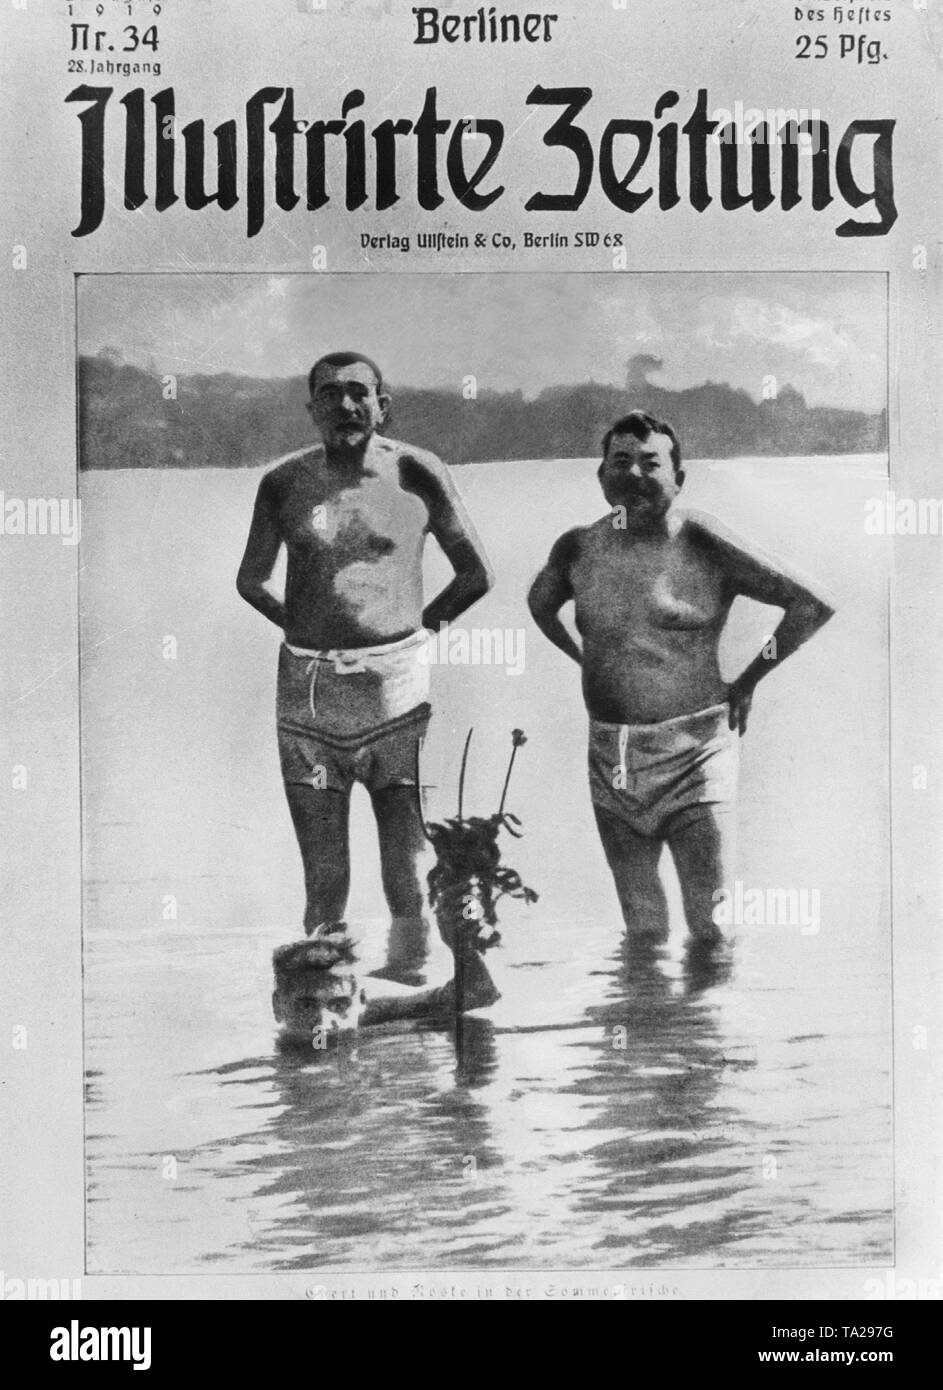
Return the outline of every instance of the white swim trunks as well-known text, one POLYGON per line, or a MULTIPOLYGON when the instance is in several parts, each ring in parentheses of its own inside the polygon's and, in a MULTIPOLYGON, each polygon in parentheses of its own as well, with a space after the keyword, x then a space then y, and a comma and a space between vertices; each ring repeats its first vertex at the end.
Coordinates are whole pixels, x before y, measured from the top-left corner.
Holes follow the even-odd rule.
POLYGON ((396 642, 365 648, 316 651, 282 645, 279 656, 277 707, 278 742, 284 782, 347 791, 356 780, 375 791, 391 785, 415 785, 417 752, 430 718, 428 662, 421 659, 429 634, 424 629, 396 642))
POLYGON ((654 724, 630 725, 590 720, 589 772, 592 803, 624 821, 636 834, 662 839, 707 813, 732 808, 736 790, 739 756, 739 736, 729 725, 727 703, 654 724))

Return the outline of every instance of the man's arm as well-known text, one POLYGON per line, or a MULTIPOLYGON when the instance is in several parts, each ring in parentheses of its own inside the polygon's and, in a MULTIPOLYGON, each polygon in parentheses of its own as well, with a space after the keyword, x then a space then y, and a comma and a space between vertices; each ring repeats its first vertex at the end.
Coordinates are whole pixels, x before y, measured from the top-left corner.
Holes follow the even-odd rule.
POLYGON ((582 652, 560 619, 559 610, 574 596, 569 576, 569 568, 576 555, 580 531, 575 529, 566 533, 555 542, 547 562, 534 581, 528 594, 528 607, 539 629, 555 645, 578 664, 582 664, 582 652))
MULTIPOLYGON (((361 1022, 370 1025, 397 1020, 424 1019, 438 1020, 454 1016, 456 1009, 455 976, 442 986, 431 988, 418 988, 384 980, 375 982, 372 976, 363 978, 366 1000, 361 1022)), ((466 953, 463 1006, 465 1011, 488 1007, 498 1001, 501 996, 481 955, 472 949, 466 953)))
POLYGON ((721 567, 732 596, 740 595, 783 609, 783 616, 772 637, 729 688, 730 724, 744 733, 752 694, 759 681, 801 646, 833 616, 835 608, 815 581, 738 538, 714 518, 692 513, 688 518, 700 539, 712 553, 721 567))
POLYGON ((241 597, 282 630, 285 622, 284 605, 265 586, 273 571, 281 543, 281 536, 278 528, 276 506, 269 474, 261 480, 257 494, 252 521, 243 558, 237 575, 236 588, 241 597))
POLYGON ((494 577, 480 539, 464 507, 446 466, 434 455, 425 451, 417 451, 402 458, 403 482, 421 495, 428 506, 429 518, 428 527, 453 567, 455 577, 425 608, 422 617, 423 627, 436 632, 442 623, 452 622, 489 591, 494 582, 494 577))

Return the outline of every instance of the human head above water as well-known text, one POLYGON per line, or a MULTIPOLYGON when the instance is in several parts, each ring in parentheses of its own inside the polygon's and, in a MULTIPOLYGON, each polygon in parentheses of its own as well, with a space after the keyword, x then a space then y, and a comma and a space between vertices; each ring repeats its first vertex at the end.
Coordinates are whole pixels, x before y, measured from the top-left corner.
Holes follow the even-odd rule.
POLYGON ((285 1025, 288 1035, 296 1040, 311 1040, 314 1035, 318 1047, 343 1034, 356 1031, 366 1001, 356 968, 357 941, 344 922, 323 923, 309 938, 280 946, 273 954, 275 985, 272 1001, 276 1021, 285 1025))
POLYGON ((288 1036, 297 1041, 313 1041, 315 1046, 322 1047, 341 1037, 357 1030, 366 1001, 358 976, 350 967, 335 967, 328 969, 300 969, 276 974, 276 986, 272 996, 273 1011, 276 1021, 284 1025, 288 1036))

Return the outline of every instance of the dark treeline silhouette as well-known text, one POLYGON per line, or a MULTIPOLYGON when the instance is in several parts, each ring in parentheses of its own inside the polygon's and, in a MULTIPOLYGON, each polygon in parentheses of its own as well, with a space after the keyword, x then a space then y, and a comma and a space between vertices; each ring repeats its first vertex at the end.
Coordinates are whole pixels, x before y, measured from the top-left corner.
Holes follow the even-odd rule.
MULTIPOLYGON (((620 415, 639 407, 669 421, 679 433, 685 457, 796 456, 880 452, 886 448, 886 413, 807 406, 801 393, 785 384, 774 398, 756 402, 744 390, 713 382, 673 391, 651 384, 647 375, 662 363, 642 354, 629 360, 625 387, 591 383, 548 387, 530 401, 520 392, 481 391, 474 400, 452 391, 391 387, 394 405, 386 433, 436 452, 449 462, 597 456, 604 431, 620 415)), ((80 467, 87 470, 141 467, 242 467, 260 465, 313 442, 312 426, 305 410, 306 378, 262 379, 225 373, 171 378, 123 362, 114 349, 79 358, 80 467)))

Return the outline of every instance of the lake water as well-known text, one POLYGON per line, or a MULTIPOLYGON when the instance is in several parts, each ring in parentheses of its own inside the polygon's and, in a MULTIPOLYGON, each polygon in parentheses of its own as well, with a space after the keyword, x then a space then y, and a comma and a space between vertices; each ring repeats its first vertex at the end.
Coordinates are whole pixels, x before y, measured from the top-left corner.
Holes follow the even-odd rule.
MULTIPOLYGON (((506 858, 541 895, 536 906, 502 909, 503 948, 489 956, 502 1001, 467 1021, 461 1065, 449 1031, 394 1026, 362 1032, 355 1048, 329 1054, 279 1052, 270 1007, 272 948, 301 934, 301 866, 281 788, 273 728, 277 631, 240 601, 233 586, 261 470, 90 473, 82 477, 84 932, 88 1271, 96 1273, 258 1272, 303 1269, 815 1267, 889 1262, 892 1237, 890 969, 887 731, 887 542, 863 534, 864 501, 887 488, 883 458, 706 461, 690 465, 684 498, 827 583, 840 609, 828 627, 759 688, 742 754, 738 876, 746 887, 818 890, 821 928, 743 926, 730 963, 708 975, 686 968, 677 889, 666 869, 675 925, 667 948, 647 957, 626 953, 618 907, 595 835, 585 776, 585 722, 576 670, 533 629, 522 596, 558 533, 601 514, 593 460, 464 466, 455 475, 499 575, 497 587, 465 620, 477 626, 524 631, 525 668, 434 666, 435 718, 425 761, 433 819, 453 812, 462 738, 475 725, 465 807, 485 815, 496 807, 513 726, 527 731, 508 800, 526 836, 506 843, 506 858)), ((366 930, 368 967, 383 953, 383 903, 368 800, 355 794, 352 834, 354 883, 348 915, 366 930)), ((733 674, 759 649, 777 614, 738 600, 724 641, 725 663, 733 674)), ((442 557, 429 556, 428 584, 444 579, 442 557)), ((441 949, 433 964, 444 979, 449 959, 441 949)))

